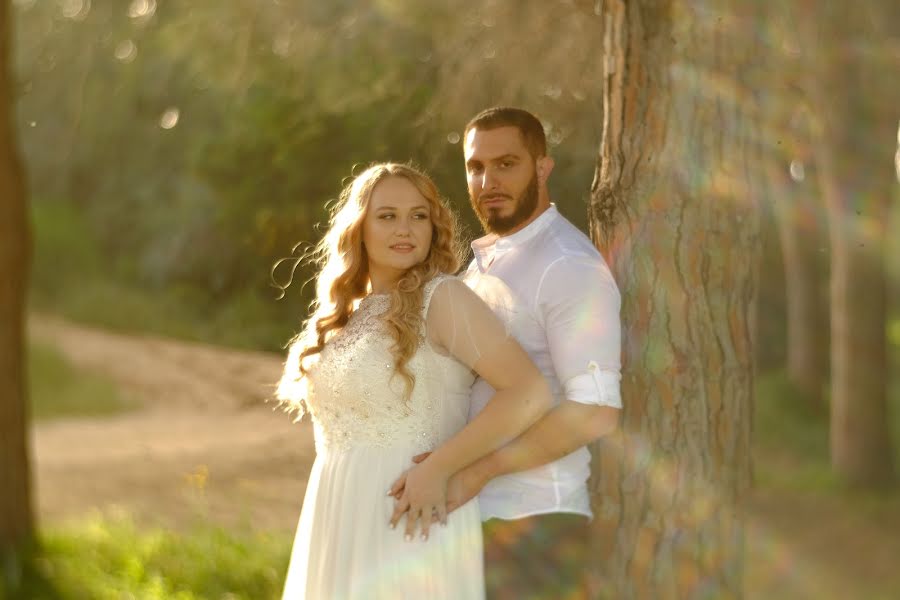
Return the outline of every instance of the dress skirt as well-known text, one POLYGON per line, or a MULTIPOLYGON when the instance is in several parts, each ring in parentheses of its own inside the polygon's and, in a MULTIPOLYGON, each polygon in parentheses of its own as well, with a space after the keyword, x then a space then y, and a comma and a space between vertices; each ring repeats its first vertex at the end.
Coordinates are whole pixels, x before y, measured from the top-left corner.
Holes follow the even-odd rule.
POLYGON ((295 538, 282 600, 428 599, 478 600, 484 598, 482 533, 477 498, 449 514, 446 526, 432 523, 428 541, 421 540, 419 529, 413 541, 404 540, 405 518, 393 530, 388 526, 395 500, 386 494, 396 478, 412 465, 411 458, 421 450, 415 447, 357 447, 338 450, 319 450, 311 471, 295 538))

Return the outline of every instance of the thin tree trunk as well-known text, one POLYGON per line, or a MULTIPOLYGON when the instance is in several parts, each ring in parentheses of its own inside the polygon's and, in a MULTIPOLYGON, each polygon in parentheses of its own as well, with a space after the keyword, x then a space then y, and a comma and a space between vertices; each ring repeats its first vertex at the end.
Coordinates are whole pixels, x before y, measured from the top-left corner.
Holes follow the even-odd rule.
POLYGON ((800 392, 812 411, 824 414, 827 410, 823 394, 828 382, 828 352, 827 317, 828 303, 820 266, 821 249, 828 243, 826 237, 819 227, 817 203, 810 188, 811 182, 792 183, 787 176, 787 165, 778 165, 770 162, 767 167, 771 196, 784 264, 785 298, 787 309, 787 369, 789 378, 800 392))
POLYGON ((755 30, 755 24, 726 7, 734 2, 714 2, 702 12, 690 1, 604 1, 606 73, 603 132, 591 201, 592 238, 610 262, 623 295, 623 433, 595 445, 592 478, 594 570, 606 598, 741 597, 742 591, 743 536, 742 495, 749 485, 753 366, 753 312, 757 282, 758 210, 748 191, 749 132, 748 103, 751 96, 738 77, 753 56, 739 32, 755 30))
MULTIPOLYGON (((881 206, 869 204, 866 208, 856 208, 880 194, 886 203, 890 189, 866 190, 846 180, 838 182, 826 171, 835 167, 830 148, 823 148, 820 153, 829 214, 832 223, 831 232, 832 259, 831 270, 831 297, 832 361, 830 440, 832 468, 843 481, 853 486, 878 487, 892 482, 894 470, 887 415, 886 289, 884 224, 887 215, 881 206)), ((889 156, 889 148, 885 143, 885 157, 889 156)))
POLYGON ((821 120, 819 129, 820 139, 815 147, 820 183, 829 215, 831 248, 831 417, 830 444, 833 471, 845 482, 853 486, 878 487, 892 482, 894 470, 887 415, 887 380, 885 227, 888 203, 895 189, 890 157, 895 147, 896 108, 899 95, 877 87, 885 76, 870 65, 871 59, 858 53, 859 42, 871 36, 868 23, 855 5, 833 4, 820 18, 818 30, 806 29, 807 35, 813 34, 810 45, 826 72, 810 73, 808 84, 821 120))
POLYGON ((28 454, 26 388, 24 370, 24 317, 30 247, 23 174, 16 147, 12 117, 12 78, 10 74, 11 20, 9 2, 0 0, 0 555, 8 557, 31 537, 33 528, 28 454))

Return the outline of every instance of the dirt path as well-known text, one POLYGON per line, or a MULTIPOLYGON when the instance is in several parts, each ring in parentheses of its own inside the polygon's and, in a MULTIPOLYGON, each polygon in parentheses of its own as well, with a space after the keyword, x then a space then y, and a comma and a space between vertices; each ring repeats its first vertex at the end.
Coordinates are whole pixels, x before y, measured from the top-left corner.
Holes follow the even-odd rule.
POLYGON ((39 515, 45 523, 83 517, 92 511, 123 510, 141 522, 182 525, 199 516, 226 524, 247 520, 256 527, 289 530, 295 525, 311 460, 314 456, 310 424, 294 424, 289 417, 265 402, 281 369, 281 356, 218 348, 149 336, 135 336, 104 332, 41 316, 29 322, 31 337, 57 347, 75 366, 103 374, 116 382, 124 394, 141 406, 139 410, 112 417, 68 419, 36 424, 33 435, 39 515))
MULTIPOLYGON (((33 438, 39 513, 45 523, 81 518, 94 511, 123 510, 140 522, 180 527, 199 517, 226 525, 245 523, 257 528, 291 531, 296 523, 314 450, 309 423, 296 424, 264 402, 280 372, 281 356, 238 351, 159 338, 103 332, 43 316, 30 322, 31 336, 59 348, 76 366, 110 376, 142 409, 114 417, 63 420, 35 425, 33 438)), ((797 493, 756 489, 748 499, 746 577, 749 598, 894 598, 888 590, 900 589, 900 571, 896 567, 900 549, 900 507, 878 507, 860 512, 859 504, 827 494, 797 493)))

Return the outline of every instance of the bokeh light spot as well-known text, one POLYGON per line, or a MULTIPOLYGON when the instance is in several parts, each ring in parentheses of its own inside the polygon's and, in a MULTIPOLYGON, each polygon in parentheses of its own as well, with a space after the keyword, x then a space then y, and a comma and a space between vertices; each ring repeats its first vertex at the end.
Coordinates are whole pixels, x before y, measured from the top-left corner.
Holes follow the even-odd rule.
POLYGON ((90 13, 91 4, 90 0, 61 0, 60 6, 63 17, 74 20, 83 20, 90 13))
POLYGON ((805 169, 804 165, 801 161, 797 160, 793 160, 790 164, 789 169, 791 178, 795 181, 800 182, 804 181, 805 177, 805 169))
POLYGON ((157 7, 156 0, 133 0, 128 9, 128 16, 135 19, 152 17, 155 12, 157 7))
POLYGON ((175 127, 179 121, 180 113, 178 108, 173 107, 166 110, 162 115, 160 119, 160 127, 167 130, 175 127))
POLYGON ((452 132, 447 135, 447 141, 451 144, 455 144, 459 143, 460 139, 460 135, 456 132, 452 132))
POLYGON ((137 52, 137 48, 133 41, 129 39, 121 42, 117 45, 114 52, 116 59, 124 63, 130 63, 136 58, 137 52))

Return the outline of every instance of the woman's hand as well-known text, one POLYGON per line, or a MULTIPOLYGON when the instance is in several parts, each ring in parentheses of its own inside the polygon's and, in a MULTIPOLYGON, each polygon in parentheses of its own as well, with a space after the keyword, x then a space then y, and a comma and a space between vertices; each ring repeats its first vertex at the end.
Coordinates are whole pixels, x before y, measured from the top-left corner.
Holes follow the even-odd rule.
MULTIPOLYGON (((404 490, 407 475, 410 470, 405 470, 392 485, 387 495, 395 498, 395 500, 399 500, 404 490)), ((413 463, 417 465, 421 463, 433 453, 429 451, 417 455, 412 458, 413 463)))
POLYGON ((421 538, 427 540, 431 523, 435 520, 445 524, 447 513, 446 491, 449 474, 442 470, 434 461, 426 460, 407 471, 402 477, 403 481, 401 494, 396 503, 390 523, 391 528, 395 527, 404 513, 407 513, 405 538, 411 541, 418 525, 422 528, 421 538))

